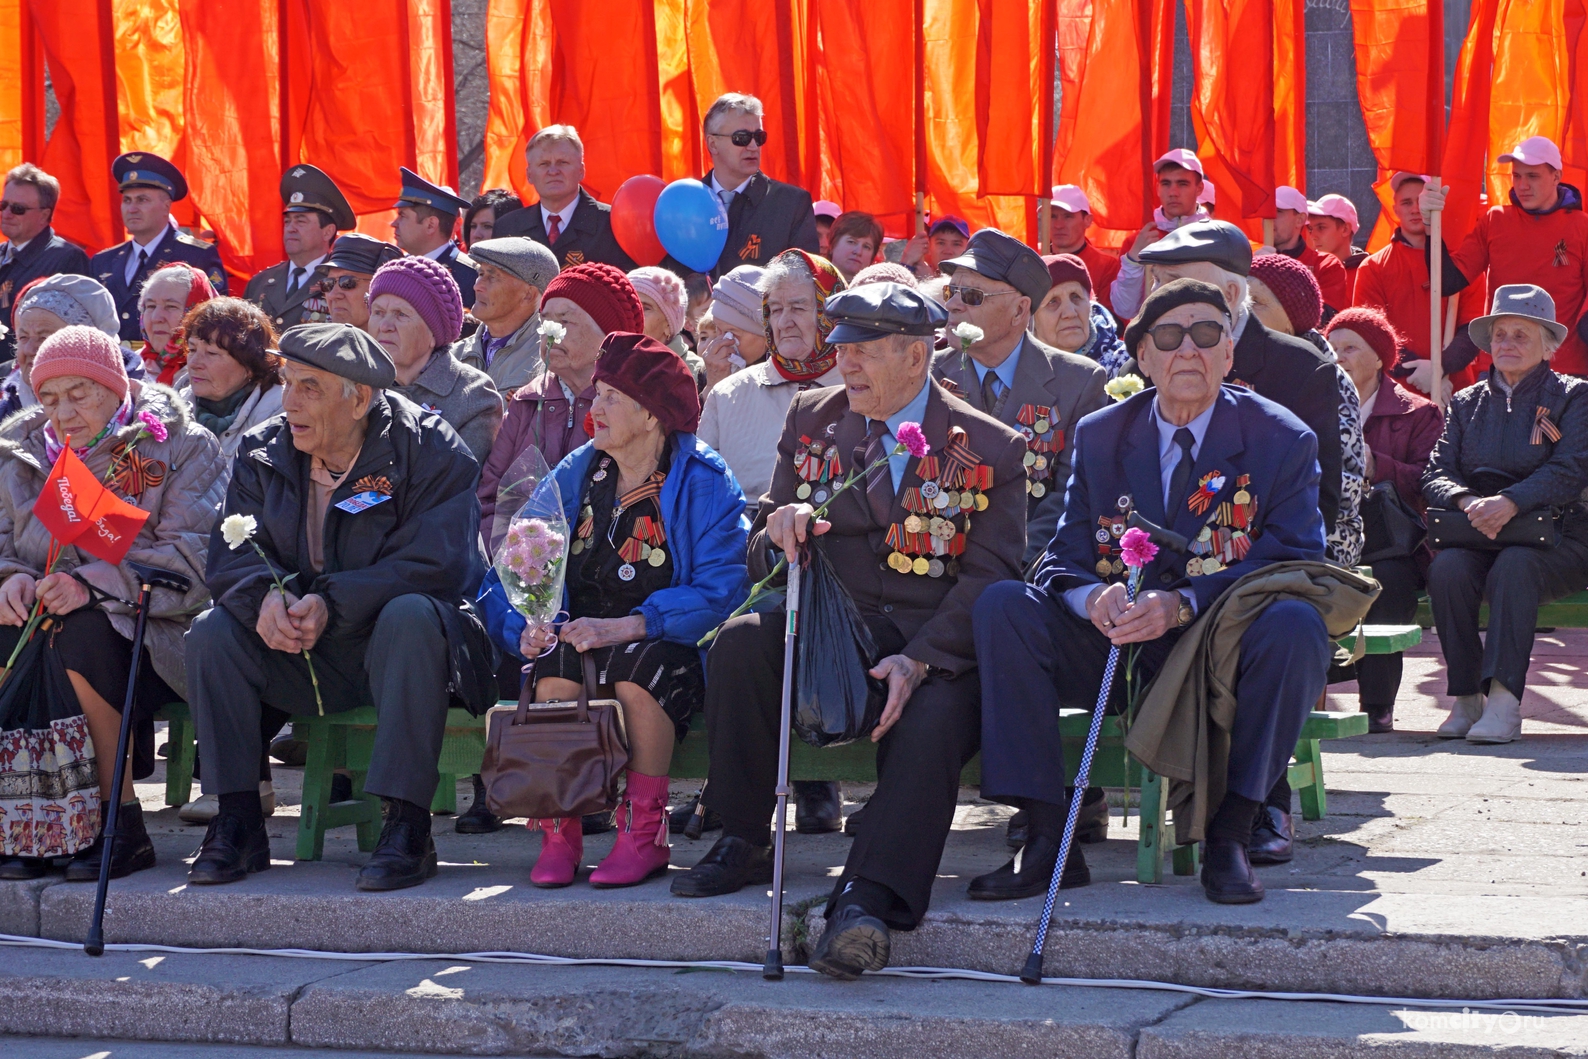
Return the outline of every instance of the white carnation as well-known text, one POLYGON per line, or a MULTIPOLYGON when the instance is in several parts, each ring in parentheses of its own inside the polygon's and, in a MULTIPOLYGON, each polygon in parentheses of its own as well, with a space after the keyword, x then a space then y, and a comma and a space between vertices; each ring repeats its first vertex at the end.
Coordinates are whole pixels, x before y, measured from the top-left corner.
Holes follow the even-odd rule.
POLYGON ((222 521, 221 528, 222 536, 230 549, 235 550, 253 537, 257 529, 257 519, 251 515, 231 514, 222 521))
POLYGON ((564 325, 556 321, 547 319, 541 322, 537 330, 540 337, 549 345, 560 345, 566 336, 567 331, 564 325))
POLYGON ((979 327, 968 322, 962 322, 954 327, 953 334, 961 342, 963 347, 966 348, 979 342, 985 337, 985 332, 979 327))

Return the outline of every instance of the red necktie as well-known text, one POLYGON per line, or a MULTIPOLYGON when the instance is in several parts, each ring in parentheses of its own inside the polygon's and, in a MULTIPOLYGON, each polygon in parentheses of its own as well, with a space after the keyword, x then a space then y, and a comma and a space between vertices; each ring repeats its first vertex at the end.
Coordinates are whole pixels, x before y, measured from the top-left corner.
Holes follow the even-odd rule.
POLYGON ((561 225, 560 216, 556 214, 549 214, 547 225, 548 244, 553 246, 559 237, 561 229, 561 225))

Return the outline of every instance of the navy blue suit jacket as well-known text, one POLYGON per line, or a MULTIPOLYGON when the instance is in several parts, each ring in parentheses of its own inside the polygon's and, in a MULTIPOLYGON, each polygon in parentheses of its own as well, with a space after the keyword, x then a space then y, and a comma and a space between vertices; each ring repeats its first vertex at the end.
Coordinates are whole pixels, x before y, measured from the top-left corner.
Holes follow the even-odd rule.
MULTIPOLYGON (((129 240, 93 255, 89 262, 89 274, 105 286, 115 301, 120 322, 120 337, 126 341, 140 341, 143 337, 138 302, 143 278, 136 276, 130 286, 125 280, 125 268, 129 257, 135 254, 134 242, 129 240)), ((168 262, 184 262, 203 271, 219 296, 228 294, 227 277, 217 247, 173 228, 164 236, 145 269, 144 276, 168 262)))
POLYGON ((1225 483, 1207 510, 1200 517, 1183 504, 1171 519, 1165 517, 1158 433, 1152 417, 1153 388, 1083 418, 1075 428, 1072 475, 1068 485, 1064 516, 1030 580, 1056 594, 1106 580, 1097 573, 1099 518, 1121 515, 1119 501, 1127 498, 1144 518, 1194 539, 1220 503, 1229 502, 1238 490, 1237 478, 1249 475, 1247 489, 1258 502, 1251 547, 1244 558, 1215 573, 1188 578, 1185 571, 1189 557, 1162 547, 1143 575, 1142 590, 1192 588, 1200 614, 1240 577, 1266 565, 1283 560, 1322 560, 1325 533, 1319 507, 1319 471, 1316 436, 1289 410, 1243 388, 1225 385, 1220 393, 1195 463, 1192 486, 1216 470, 1225 483))

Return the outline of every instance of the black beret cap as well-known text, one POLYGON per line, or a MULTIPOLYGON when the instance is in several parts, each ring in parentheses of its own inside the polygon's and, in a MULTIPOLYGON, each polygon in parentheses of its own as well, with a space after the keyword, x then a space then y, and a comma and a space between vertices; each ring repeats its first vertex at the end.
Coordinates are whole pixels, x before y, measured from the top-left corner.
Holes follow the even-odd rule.
POLYGON ((1190 304, 1206 304, 1212 306, 1229 318, 1230 311, 1223 293, 1218 287, 1203 281, 1190 278, 1180 278, 1160 286, 1146 297, 1137 315, 1126 328, 1123 338, 1127 352, 1135 356, 1140 342, 1163 315, 1177 307, 1190 304))
POLYGON ((971 237, 964 253, 958 257, 940 262, 939 271, 951 275, 956 268, 967 268, 991 279, 1007 283, 1030 299, 1033 313, 1052 285, 1050 274, 1040 255, 1021 241, 997 229, 983 228, 971 237))
POLYGON ((942 305, 913 288, 894 283, 871 283, 842 291, 829 297, 824 310, 834 325, 826 340, 832 344, 870 342, 892 335, 931 337, 948 321, 947 311, 942 305))
POLYGON ((396 384, 395 366, 389 354, 367 333, 348 324, 328 323, 310 323, 290 327, 282 335, 279 342, 279 353, 288 360, 328 372, 356 383, 380 389, 390 388, 396 384))
POLYGON ((1211 220, 1194 222, 1181 226, 1139 252, 1138 259, 1145 264, 1176 264, 1207 261, 1235 275, 1249 276, 1252 257, 1251 245, 1246 235, 1234 225, 1226 221, 1211 220))
POLYGON ((372 275, 386 262, 404 256, 403 251, 395 245, 361 233, 352 232, 337 237, 330 255, 317 269, 337 268, 372 275))

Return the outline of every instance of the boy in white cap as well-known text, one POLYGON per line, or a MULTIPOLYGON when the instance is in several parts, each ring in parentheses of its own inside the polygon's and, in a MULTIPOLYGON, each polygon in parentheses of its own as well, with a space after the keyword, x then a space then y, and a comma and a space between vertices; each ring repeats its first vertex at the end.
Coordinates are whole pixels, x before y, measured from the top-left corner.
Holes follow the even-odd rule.
POLYGON ((1110 288, 1120 269, 1120 260, 1117 254, 1091 244, 1086 234, 1092 223, 1092 210, 1088 197, 1078 185, 1068 184, 1053 187, 1051 192, 1050 231, 1051 254, 1072 254, 1086 263, 1097 301, 1112 312, 1110 301, 1110 288))
POLYGON ((1205 184, 1203 167, 1195 153, 1184 148, 1175 148, 1160 156, 1153 165, 1160 206, 1154 212, 1154 220, 1142 228, 1129 250, 1121 259, 1118 277, 1108 287, 1094 281, 1094 288, 1109 293, 1108 304, 1117 317, 1128 319, 1137 312, 1145 295, 1144 268, 1139 258, 1142 250, 1184 224, 1209 218, 1211 214, 1200 206, 1200 198, 1205 184))
POLYGON ((1352 242, 1359 227, 1358 214, 1353 202, 1345 196, 1331 193, 1309 202, 1308 229, 1313 245, 1321 252, 1332 255, 1340 260, 1353 284, 1356 270, 1369 255, 1352 242))
MULTIPOLYGON (((1443 290, 1454 295, 1487 271, 1489 289, 1516 284, 1534 284, 1544 289, 1555 300, 1557 319, 1571 330, 1553 359, 1554 370, 1565 374, 1588 375, 1588 348, 1584 335, 1584 312, 1588 294, 1588 215, 1584 214, 1581 190, 1561 181, 1562 160, 1559 148, 1546 137, 1534 135, 1497 160, 1511 165, 1512 183, 1509 204, 1492 206, 1482 215, 1454 254, 1444 247, 1443 290)), ((1426 222, 1430 214, 1444 208, 1449 187, 1427 186, 1419 197, 1419 208, 1426 222)))
POLYGON ((1351 281, 1339 260, 1333 256, 1321 253, 1306 242, 1310 206, 1304 194, 1292 187, 1280 186, 1275 190, 1276 214, 1274 222, 1274 243, 1277 251, 1299 261, 1309 269, 1317 280, 1323 296, 1325 322, 1337 312, 1351 305, 1351 281))

